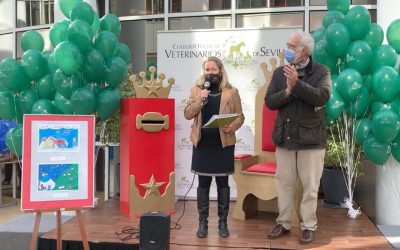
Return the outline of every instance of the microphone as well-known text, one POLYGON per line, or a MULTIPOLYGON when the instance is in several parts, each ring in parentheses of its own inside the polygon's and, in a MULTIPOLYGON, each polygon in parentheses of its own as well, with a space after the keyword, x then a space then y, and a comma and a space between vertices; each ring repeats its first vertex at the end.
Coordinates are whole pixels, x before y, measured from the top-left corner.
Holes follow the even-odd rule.
POLYGON ((209 81, 205 81, 203 87, 204 85, 204 88, 208 90, 210 87, 210 82, 209 81))
MULTIPOLYGON (((203 86, 204 86, 205 89, 209 90, 210 86, 210 82, 209 81, 205 81, 203 86)), ((206 104, 208 100, 207 99, 205 96, 203 99, 204 106, 206 104)))

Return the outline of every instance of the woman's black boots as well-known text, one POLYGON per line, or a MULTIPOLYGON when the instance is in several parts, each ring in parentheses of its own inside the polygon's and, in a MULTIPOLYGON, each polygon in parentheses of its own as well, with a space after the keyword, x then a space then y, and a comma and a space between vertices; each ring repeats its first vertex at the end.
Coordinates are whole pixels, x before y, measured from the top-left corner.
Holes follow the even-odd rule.
POLYGON ((230 189, 229 187, 225 187, 223 188, 219 188, 217 189, 218 197, 218 213, 219 219, 218 223, 219 235, 224 238, 228 237, 229 235, 229 231, 227 225, 227 220, 229 208, 230 196, 230 189))
POLYGON ((207 236, 208 228, 209 205, 209 189, 199 188, 197 188, 197 204, 199 215, 199 228, 197 232, 197 237, 202 238, 203 238, 207 236))

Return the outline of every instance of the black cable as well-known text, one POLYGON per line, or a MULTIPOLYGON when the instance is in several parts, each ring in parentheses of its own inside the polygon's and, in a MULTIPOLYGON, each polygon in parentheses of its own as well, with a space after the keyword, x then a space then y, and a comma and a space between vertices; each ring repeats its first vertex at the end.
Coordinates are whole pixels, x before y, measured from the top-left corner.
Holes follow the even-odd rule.
POLYGON ((115 236, 116 234, 119 240, 124 241, 135 238, 135 239, 139 239, 140 231, 140 226, 137 227, 137 228, 130 226, 124 226, 121 231, 122 232, 115 232, 115 236))
POLYGON ((193 177, 192 182, 188 190, 185 194, 183 200, 183 210, 181 215, 176 222, 172 221, 174 224, 175 222, 175 226, 170 228, 171 229, 181 229, 181 224, 180 226, 179 222, 183 216, 185 212, 186 197, 188 193, 189 193, 193 186, 195 177, 195 174, 193 174, 193 177))

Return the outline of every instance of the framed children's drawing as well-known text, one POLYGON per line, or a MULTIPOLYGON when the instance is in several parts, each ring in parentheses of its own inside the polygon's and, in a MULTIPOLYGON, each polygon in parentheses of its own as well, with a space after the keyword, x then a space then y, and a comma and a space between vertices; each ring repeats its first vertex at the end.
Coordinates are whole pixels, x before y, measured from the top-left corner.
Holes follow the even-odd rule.
POLYGON ((82 115, 25 115, 23 129, 23 159, 21 206, 22 210, 35 210, 79 208, 86 207, 93 207, 94 203, 94 143, 95 137, 94 133, 95 117, 82 115))

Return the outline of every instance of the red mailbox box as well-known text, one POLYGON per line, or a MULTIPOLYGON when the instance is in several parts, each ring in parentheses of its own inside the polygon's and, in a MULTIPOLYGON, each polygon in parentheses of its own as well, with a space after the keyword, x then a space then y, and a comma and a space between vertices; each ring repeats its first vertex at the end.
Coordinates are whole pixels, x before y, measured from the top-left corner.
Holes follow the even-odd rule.
POLYGON ((162 211, 170 213, 174 212, 175 185, 174 166, 174 140, 175 122, 174 99, 162 98, 128 98, 122 100, 121 113, 120 138, 120 205, 122 212, 131 217, 137 217, 146 212, 157 211, 162 211))

